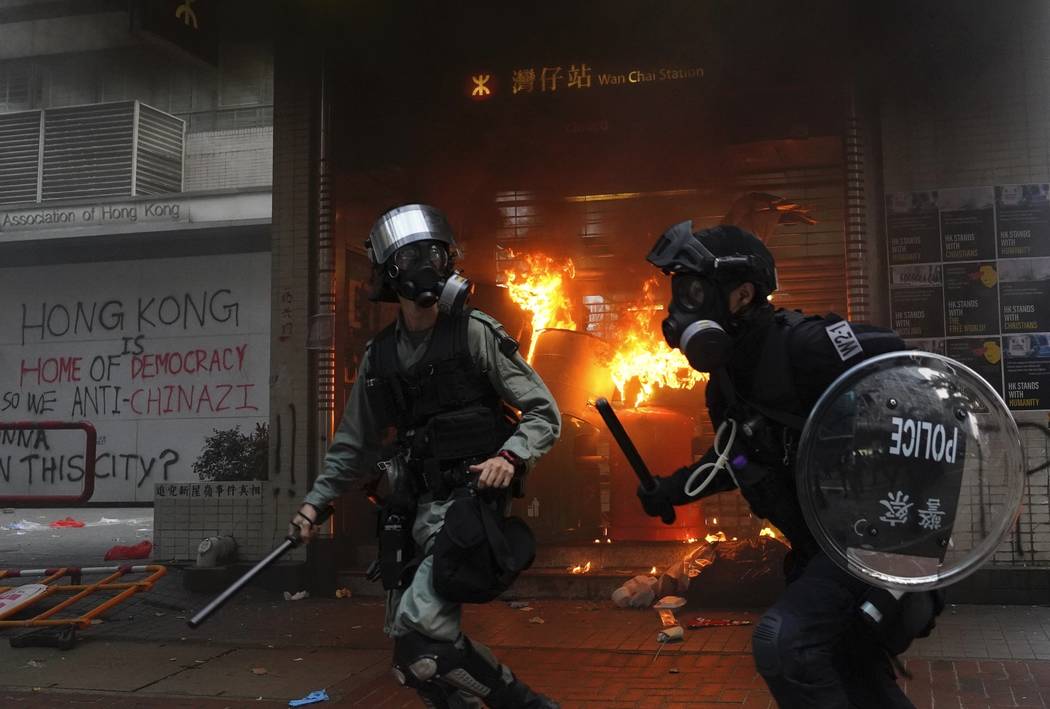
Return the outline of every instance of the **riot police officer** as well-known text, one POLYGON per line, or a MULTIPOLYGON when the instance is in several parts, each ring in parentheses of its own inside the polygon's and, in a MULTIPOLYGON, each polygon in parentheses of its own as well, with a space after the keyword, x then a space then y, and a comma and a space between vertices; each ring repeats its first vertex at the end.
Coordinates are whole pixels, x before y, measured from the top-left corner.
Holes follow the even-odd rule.
POLYGON ((400 682, 414 688, 428 707, 475 706, 479 700, 492 707, 555 707, 559 705, 524 685, 482 645, 461 634, 461 601, 494 597, 509 577, 492 578, 491 566, 469 567, 474 560, 492 559, 487 545, 519 541, 519 547, 528 546, 527 529, 520 522, 516 537, 503 525, 509 491, 519 486, 529 467, 556 442, 561 423, 559 411, 547 387, 517 352, 517 343, 490 316, 463 306, 471 285, 453 269, 458 253, 451 228, 443 214, 428 205, 410 204, 385 212, 373 227, 366 247, 375 271, 373 299, 400 303, 400 317, 370 342, 321 473, 291 523, 309 540, 318 511, 354 483, 361 484, 376 467, 387 473, 391 490, 381 514, 379 571, 388 592, 385 631, 394 638, 394 674, 400 682), (472 534, 488 541, 478 548, 464 550, 456 545, 472 534), (449 538, 450 511, 455 510, 457 536, 449 538), (458 550, 460 559, 445 559, 458 550))
POLYGON ((916 637, 931 629, 938 599, 929 593, 908 594, 893 606, 893 617, 881 625, 866 624, 860 608, 871 600, 890 598, 839 568, 823 553, 806 524, 795 487, 795 447, 806 418, 822 393, 842 372, 867 357, 906 347, 891 330, 850 323, 836 316, 808 317, 796 311, 774 310, 769 299, 778 286, 773 255, 757 237, 732 225, 694 231, 688 220, 663 233, 647 259, 671 278, 672 298, 662 330, 669 346, 679 348, 696 370, 712 373, 707 388, 707 407, 718 432, 714 446, 700 460, 658 480, 655 491, 638 490, 644 509, 654 516, 714 493, 739 488, 755 515, 769 520, 785 534, 792 549, 786 569, 788 586, 754 629, 752 647, 755 664, 780 706, 805 708, 912 707, 894 680, 895 658, 916 637))

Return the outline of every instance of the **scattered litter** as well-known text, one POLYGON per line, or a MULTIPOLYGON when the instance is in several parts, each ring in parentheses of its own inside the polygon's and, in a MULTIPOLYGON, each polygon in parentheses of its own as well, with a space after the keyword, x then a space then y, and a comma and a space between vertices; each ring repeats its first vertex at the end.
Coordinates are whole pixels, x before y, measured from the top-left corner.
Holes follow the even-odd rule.
POLYGON ((356 625, 351 628, 353 630, 359 629, 363 627, 362 625, 356 625))
POLYGON ((681 626, 676 625, 671 627, 665 627, 662 631, 658 633, 657 640, 659 643, 678 642, 684 640, 684 631, 681 626))
POLYGON ((29 660, 26 665, 33 668, 40 668, 45 666, 45 663, 34 660, 29 660))
POLYGON ((90 522, 85 525, 91 527, 98 526, 108 526, 122 524, 123 522, 122 520, 111 518, 102 517, 96 522, 90 522))
POLYGON ((165 613, 161 612, 156 612, 154 613, 155 617, 162 617, 166 615, 165 613))
POLYGON ((148 559, 152 553, 153 545, 150 540, 144 540, 141 542, 132 546, 117 545, 110 548, 106 553, 104 559, 108 561, 111 560, 121 560, 148 559))
POLYGON ((207 661, 199 659, 195 659, 194 662, 196 664, 203 664, 207 661))
POLYGON ((264 675, 268 674, 268 670, 263 667, 256 667, 251 669, 251 672, 256 675, 264 675))
POLYGON ((672 667, 669 669, 669 673, 674 674, 679 674, 681 670, 677 667, 672 667))
POLYGON ((530 618, 528 622, 534 624, 543 624, 545 623, 544 619, 538 616, 533 616, 535 617, 530 618))
POLYGON ((656 593, 659 582, 657 578, 645 575, 638 575, 629 580, 612 594, 612 600, 619 607, 624 608, 629 607, 640 608, 649 607, 656 597, 656 593))
POLYGON ((685 598, 678 596, 664 596, 652 607, 656 609, 677 609, 683 607, 687 602, 685 598))
POLYGON ((45 528, 44 525, 23 519, 19 521, 10 523, 2 527, 5 529, 15 531, 33 531, 45 528))
POLYGON ((91 620, 91 624, 94 625, 99 625, 104 623, 104 620, 99 618, 95 618, 91 620))
POLYGON ((751 625, 751 621, 746 619, 713 619, 701 617, 697 617, 694 621, 687 626, 690 630, 712 627, 746 626, 751 625))
POLYGON ((177 658, 173 657, 172 657, 168 659, 170 660, 168 661, 172 662, 177 661, 177 658))
POLYGON ((524 606, 519 609, 519 610, 524 611, 531 611, 535 609, 531 606, 524 606))
POLYGON ((288 701, 288 706, 295 707, 321 702, 328 701, 329 697, 325 690, 318 690, 312 692, 301 699, 288 701))
POLYGON ((340 588, 336 590, 335 595, 336 598, 351 598, 352 594, 351 590, 347 588, 340 588))
POLYGON ((299 662, 303 661, 303 657, 293 658, 293 662, 299 662))
POLYGON ((12 508, 3 508, 2 513, 5 514, 14 514, 15 512, 16 511, 12 508))
POLYGON ((81 528, 86 527, 84 523, 69 516, 68 516, 63 519, 52 521, 48 526, 52 528, 81 528))
POLYGON ((522 601, 510 601, 509 604, 510 608, 515 609, 526 609, 530 607, 528 602, 522 601))
POLYGON ((308 597, 309 595, 308 591, 303 590, 293 594, 289 592, 285 591, 283 595, 285 600, 290 601, 294 601, 301 600, 308 597))

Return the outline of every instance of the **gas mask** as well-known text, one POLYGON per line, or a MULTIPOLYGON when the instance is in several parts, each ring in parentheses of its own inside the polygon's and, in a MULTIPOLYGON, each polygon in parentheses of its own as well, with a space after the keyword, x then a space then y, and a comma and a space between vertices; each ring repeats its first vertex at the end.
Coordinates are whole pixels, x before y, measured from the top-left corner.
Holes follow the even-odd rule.
POLYGON ((721 323, 728 323, 731 316, 722 290, 715 281, 698 275, 685 273, 672 276, 672 300, 668 310, 668 316, 662 321, 662 329, 665 340, 670 347, 679 349, 686 357, 691 367, 702 372, 712 372, 727 363, 732 346, 732 338, 721 323))
POLYGON ((672 277, 672 300, 662 326, 664 337, 670 347, 679 349, 696 371, 712 372, 727 364, 730 357, 736 328, 735 317, 730 313, 727 294, 729 284, 751 281, 773 292, 776 287, 776 277, 771 255, 767 257, 751 241, 766 249, 756 237, 733 227, 717 227, 703 233, 734 240, 734 253, 716 257, 693 232, 691 221, 684 221, 662 233, 646 259, 672 277))
POLYGON ((447 314, 455 313, 462 309, 473 288, 471 282, 456 272, 452 272, 448 248, 440 241, 419 241, 401 247, 394 254, 386 272, 398 295, 414 302, 420 307, 427 308, 437 303, 439 310, 447 314))
POLYGON ((399 296, 411 300, 421 307, 431 307, 436 303, 440 311, 449 315, 461 311, 473 289, 473 284, 453 269, 458 250, 447 218, 438 210, 426 204, 408 204, 390 210, 382 215, 374 226, 366 243, 366 250, 373 267, 373 292, 370 298, 376 301, 397 302, 399 296))

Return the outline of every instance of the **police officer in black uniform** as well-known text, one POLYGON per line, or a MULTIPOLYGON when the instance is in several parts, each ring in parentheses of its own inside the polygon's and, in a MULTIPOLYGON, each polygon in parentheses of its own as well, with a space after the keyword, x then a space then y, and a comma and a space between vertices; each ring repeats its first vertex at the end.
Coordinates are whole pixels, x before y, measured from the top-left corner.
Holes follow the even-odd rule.
POLYGON ((755 627, 752 646, 755 663, 781 707, 798 709, 864 707, 884 709, 913 706, 895 682, 896 657, 915 637, 929 633, 941 599, 932 593, 907 594, 898 602, 887 592, 875 589, 838 567, 822 552, 804 520, 795 486, 796 445, 805 420, 822 393, 841 373, 865 358, 906 347, 891 330, 849 323, 836 316, 806 316, 796 311, 774 310, 768 299, 778 287, 773 255, 757 237, 734 226, 720 226, 695 232, 688 220, 662 234, 647 259, 672 279, 672 299, 662 328, 669 346, 681 349, 696 370, 712 373, 707 388, 707 408, 718 433, 715 445, 700 460, 658 480, 655 491, 638 490, 646 512, 654 517, 711 494, 739 488, 755 515, 769 520, 785 534, 792 548, 786 566, 787 588, 755 627), (873 599, 889 610, 881 624, 870 623, 860 609, 873 599))

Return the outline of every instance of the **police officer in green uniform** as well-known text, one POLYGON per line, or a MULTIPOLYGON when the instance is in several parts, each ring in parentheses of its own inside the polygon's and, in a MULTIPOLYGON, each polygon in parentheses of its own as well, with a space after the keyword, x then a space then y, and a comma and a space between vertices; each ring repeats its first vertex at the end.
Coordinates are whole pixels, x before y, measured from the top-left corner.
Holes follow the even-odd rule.
MULTIPOLYGON (((545 384, 517 352, 517 343, 489 315, 463 306, 471 286, 453 269, 457 251, 451 228, 443 214, 428 205, 410 204, 385 212, 371 231, 367 247, 374 269, 374 299, 401 303, 399 318, 370 342, 322 471, 291 523, 307 541, 313 534, 317 512, 351 486, 366 484, 376 469, 386 473, 390 489, 381 514, 379 567, 387 593, 386 633, 395 639, 394 674, 400 682, 414 688, 427 706, 556 707, 557 703, 524 685, 482 645, 461 633, 461 603, 442 592, 442 569, 450 565, 433 553, 460 543, 460 533, 449 543, 445 520, 452 505, 467 505, 464 520, 489 518, 489 527, 478 526, 481 536, 502 536, 497 522, 504 519, 511 491, 519 489, 528 470, 557 440, 561 423, 559 409, 545 384)), ((471 569, 459 568, 443 573, 472 580, 471 569)))

